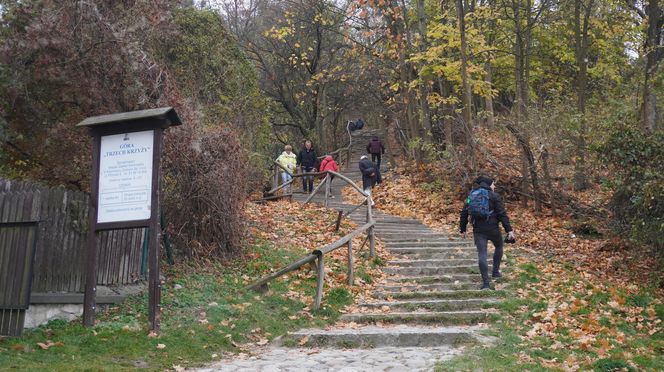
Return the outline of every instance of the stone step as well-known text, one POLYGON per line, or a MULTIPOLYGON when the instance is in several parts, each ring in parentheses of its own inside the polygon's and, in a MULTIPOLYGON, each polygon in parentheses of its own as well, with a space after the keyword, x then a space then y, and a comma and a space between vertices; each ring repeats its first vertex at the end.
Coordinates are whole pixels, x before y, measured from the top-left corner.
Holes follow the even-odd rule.
POLYGON ((394 247, 396 246, 388 245, 388 249, 391 253, 398 254, 406 255, 417 254, 431 254, 440 253, 455 252, 461 254, 471 252, 476 252, 475 248, 470 246, 466 247, 426 247, 400 246, 394 247))
POLYGON ((477 259, 467 258, 446 258, 448 259, 408 260, 396 260, 388 261, 387 264, 392 266, 403 267, 434 267, 461 266, 469 266, 477 264, 477 259))
MULTIPOLYGON (((471 249, 461 249, 463 250, 452 249, 442 250, 435 253, 427 253, 417 254, 405 253, 407 254, 400 253, 396 253, 392 250, 387 249, 399 260, 433 260, 456 259, 474 259, 477 263, 477 254, 475 250, 471 249)), ((387 245, 389 248, 389 242, 387 245)))
POLYGON ((433 233, 411 233, 407 232, 393 233, 388 233, 382 232, 377 229, 378 236, 383 240, 397 243, 400 242, 411 242, 438 241, 450 241, 445 235, 433 233))
POLYGON ((417 237, 421 236, 423 234, 427 234, 435 236, 441 236, 436 234, 431 234, 429 229, 425 227, 414 226, 409 228, 407 227, 398 227, 398 228, 382 225, 378 225, 375 230, 382 235, 404 235, 410 237, 412 236, 417 237))
MULTIPOLYGON (((392 219, 378 215, 373 215, 373 218, 377 226, 385 227, 400 226, 413 227, 428 228, 417 221, 411 220, 405 220, 401 221, 392 219)), ((366 207, 359 208, 359 213, 355 213, 351 214, 352 219, 355 219, 365 221, 366 219, 366 207)))
POLYGON ((478 286, 481 281, 480 276, 476 274, 445 274, 447 275, 424 276, 396 277, 388 278, 386 283, 398 285, 409 284, 417 285, 424 284, 437 284, 462 283, 477 283, 478 286))
POLYGON ((465 282, 456 281, 452 283, 420 284, 402 284, 382 285, 376 288, 378 291, 386 293, 400 293, 413 292, 436 291, 466 290, 472 290, 477 289, 478 284, 477 281, 465 282))
POLYGON ((490 311, 481 311, 449 311, 431 312, 373 313, 363 313, 345 314, 341 316, 340 321, 360 323, 369 323, 371 322, 420 324, 435 323, 438 325, 466 325, 475 324, 488 321, 494 313, 490 311))
POLYGON ((393 236, 391 237, 387 237, 379 233, 377 229, 376 232, 380 240, 393 246, 406 245, 406 243, 410 243, 410 245, 414 247, 418 247, 424 243, 446 243, 450 241, 446 238, 442 237, 437 237, 433 236, 429 238, 410 238, 405 235, 400 237, 393 236))
POLYGON ((424 327, 400 325, 388 328, 370 326, 324 330, 318 329, 305 329, 290 333, 275 342, 276 346, 311 347, 353 348, 398 347, 435 347, 441 345, 459 345, 476 341, 472 333, 478 330, 473 327, 424 327))
MULTIPOLYGON (((380 225, 376 227, 376 232, 382 235, 392 234, 393 235, 397 235, 418 236, 421 234, 426 234, 429 232, 428 228, 420 227, 415 226, 411 228, 395 228, 387 226, 380 226, 380 225)), ((353 221, 357 223, 361 223, 367 220, 365 219, 358 219, 353 221)))
POLYGON ((415 225, 426 226, 419 221, 414 219, 407 219, 395 217, 380 215, 376 215, 378 216, 374 216, 378 223, 387 224, 385 225, 400 224, 415 225))
MULTIPOLYGON (((440 237, 441 236, 445 237, 447 236, 443 234, 429 229, 418 229, 420 230, 415 233, 408 233, 408 235, 406 236, 413 237, 425 237, 436 236, 440 237)), ((404 234, 404 232, 402 231, 385 231, 384 230, 383 235, 388 236, 400 236, 404 234)), ((384 229, 387 230, 389 229, 384 229)))
MULTIPOLYGON (((396 293, 376 292, 374 293, 373 297, 377 299, 390 299, 394 300, 415 299, 464 299, 488 297, 491 298, 504 296, 504 291, 490 290, 468 289, 470 290, 450 290, 428 291, 400 292, 396 293)), ((479 288, 480 285, 478 281, 476 288, 479 288)))
MULTIPOLYGON (((387 274, 405 276, 413 276, 436 275, 458 273, 479 274, 479 267, 476 265, 455 265, 457 266, 434 267, 385 267, 381 270, 387 274)), ((491 270, 491 264, 488 269, 491 270)))
POLYGON ((390 242, 390 247, 465 247, 474 247, 473 242, 463 241, 436 240, 436 241, 427 240, 423 241, 414 243, 409 241, 402 241, 390 242))
POLYGON ((377 302, 361 303, 357 305, 361 313, 372 310, 377 309, 381 310, 385 309, 392 312, 407 312, 430 311, 450 311, 473 310, 479 310, 489 308, 493 306, 498 302, 498 298, 471 298, 467 299, 417 299, 398 301, 381 301, 377 302))

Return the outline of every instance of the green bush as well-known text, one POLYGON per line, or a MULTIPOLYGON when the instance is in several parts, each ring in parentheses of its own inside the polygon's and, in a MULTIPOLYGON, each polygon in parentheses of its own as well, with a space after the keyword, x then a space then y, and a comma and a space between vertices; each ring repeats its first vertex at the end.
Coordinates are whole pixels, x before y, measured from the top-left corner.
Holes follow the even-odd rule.
POLYGON ((611 207, 618 227, 624 228, 635 240, 647 244, 651 244, 661 251, 664 246, 664 215, 664 132, 659 132, 647 135, 635 129, 624 129, 613 132, 604 145, 599 148, 601 158, 612 172, 610 181, 610 185, 614 191, 611 207))

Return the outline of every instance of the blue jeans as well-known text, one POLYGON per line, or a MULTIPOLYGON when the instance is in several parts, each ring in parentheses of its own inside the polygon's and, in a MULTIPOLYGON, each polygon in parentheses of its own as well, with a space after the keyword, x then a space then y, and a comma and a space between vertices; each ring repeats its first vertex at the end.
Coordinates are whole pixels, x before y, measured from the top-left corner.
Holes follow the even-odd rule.
POLYGON ((488 286, 489 282, 487 258, 487 251, 488 241, 492 242, 495 248, 493 259, 493 274, 497 274, 499 271, 501 261, 503 253, 503 242, 500 230, 497 229, 489 232, 474 232, 474 240, 478 253, 478 262, 482 278, 483 285, 488 286))
POLYGON ((281 173, 282 183, 285 183, 291 180, 292 180, 292 176, 288 173, 287 172, 283 172, 281 173))

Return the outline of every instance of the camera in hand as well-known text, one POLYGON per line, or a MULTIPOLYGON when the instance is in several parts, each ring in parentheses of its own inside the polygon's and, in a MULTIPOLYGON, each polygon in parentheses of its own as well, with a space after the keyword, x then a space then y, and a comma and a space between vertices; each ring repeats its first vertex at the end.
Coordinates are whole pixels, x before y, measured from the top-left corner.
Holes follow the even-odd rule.
POLYGON ((505 238, 504 241, 504 242, 508 244, 512 244, 516 242, 516 239, 508 234, 505 238))

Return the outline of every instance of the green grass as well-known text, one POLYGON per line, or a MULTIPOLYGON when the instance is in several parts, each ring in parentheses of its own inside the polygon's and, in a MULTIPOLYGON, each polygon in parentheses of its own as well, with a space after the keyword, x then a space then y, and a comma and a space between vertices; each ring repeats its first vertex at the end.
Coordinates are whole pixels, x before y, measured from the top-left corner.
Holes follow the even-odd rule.
MULTIPOLYGON (((534 264, 521 264, 509 278, 509 288, 504 293, 504 299, 496 306, 500 311, 500 317, 484 334, 495 338, 495 344, 468 347, 463 354, 443 363, 438 363, 435 367, 435 371, 509 371, 518 370, 539 371, 560 370, 545 366, 544 361, 564 361, 570 358, 580 364, 581 370, 612 371, 661 370, 664 365, 664 355, 660 351, 664 342, 664 331, 649 335, 637 329, 636 323, 624 320, 614 323, 606 316, 599 318, 598 323, 607 328, 623 332, 626 340, 622 345, 612 338, 608 339, 612 347, 607 354, 600 356, 596 353, 596 349, 585 351, 574 346, 576 341, 573 335, 574 328, 558 327, 554 338, 536 336, 529 339, 521 338, 530 328, 523 325, 533 318, 534 314, 546 310, 548 306, 547 301, 534 293, 526 298, 518 298, 513 294, 518 290, 527 290, 542 278, 542 274, 534 264), (560 346, 553 348, 554 342, 560 346), (589 364, 584 360, 593 360, 589 364)), ((564 292, 573 298, 584 298, 588 305, 572 312, 572 316, 581 316, 590 313, 592 309, 610 309, 611 294, 603 292, 594 292, 588 296, 586 292, 574 292, 572 288, 578 288, 577 279, 572 272, 568 280, 563 281, 565 286, 564 292)), ((656 302, 651 293, 646 292, 624 297, 627 304, 644 308, 656 302)), ((664 315, 664 305, 655 304, 654 308, 660 320, 664 315)), ((619 312, 612 319, 620 319, 625 315, 619 312)), ((618 289, 616 293, 625 292, 618 289)), ((645 310, 642 315, 646 316, 645 310)))
POLYGON ((344 288, 326 289, 321 309, 308 315, 301 297, 287 295, 288 291, 296 286, 296 292, 312 297, 315 291, 315 277, 295 273, 286 280, 280 278, 270 283, 270 290, 264 295, 253 292, 243 293, 239 291, 244 285, 242 277, 256 279, 268 268, 280 267, 302 256, 301 252, 276 250, 264 244, 252 248, 254 259, 245 261, 239 260, 227 266, 208 264, 198 267, 193 264, 166 269, 167 283, 163 286, 161 333, 159 337, 148 337, 147 324, 147 294, 130 298, 121 305, 99 312, 97 326, 87 329, 78 322, 53 321, 32 331, 28 331, 22 337, 0 339, 0 370, 56 371, 83 370, 132 370, 141 367, 151 370, 163 370, 175 365, 196 366, 215 359, 214 354, 220 355, 225 351, 235 352, 241 350, 235 345, 273 338, 295 329, 324 325, 336 320, 342 307, 352 302, 351 294, 344 288), (36 343, 47 343, 49 340, 58 344, 43 351, 36 343), (175 283, 181 285, 182 289, 174 290, 175 283))

